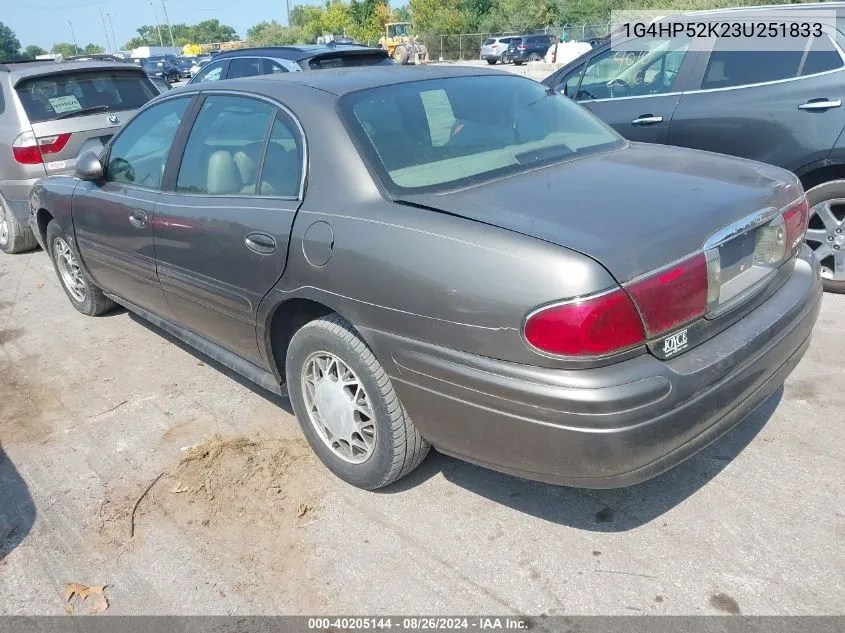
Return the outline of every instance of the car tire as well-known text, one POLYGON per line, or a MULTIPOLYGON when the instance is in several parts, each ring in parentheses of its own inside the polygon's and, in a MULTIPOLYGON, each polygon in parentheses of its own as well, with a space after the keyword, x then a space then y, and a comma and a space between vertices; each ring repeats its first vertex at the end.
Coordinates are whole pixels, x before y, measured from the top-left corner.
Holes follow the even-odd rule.
POLYGON ((308 322, 293 335, 287 351, 285 372, 290 400, 305 437, 322 462, 337 476, 353 486, 370 490, 391 484, 416 468, 428 453, 430 446, 419 433, 400 402, 384 369, 366 344, 345 319, 333 314, 308 322), (323 421, 321 410, 335 412, 331 420, 323 421))
POLYGON ((518 66, 522 65, 523 61, 513 60, 513 64, 516 66, 518 66))
POLYGON ((540 56, 536 53, 531 53, 528 60, 530 62, 536 62, 541 60, 540 56))
POLYGON ((52 221, 47 225, 46 241, 51 259, 62 287, 74 307, 83 314, 90 316, 99 316, 115 309, 118 305, 105 295, 99 287, 95 285, 81 266, 78 252, 73 241, 62 230, 56 221, 52 221))
POLYGON ((503 65, 506 65, 509 61, 509 59, 507 53, 503 53, 501 56, 500 61, 503 65))
POLYGON ((0 251, 9 254, 21 253, 35 249, 38 245, 36 238, 30 227, 24 223, 18 218, 7 204, 0 197, 0 251))
POLYGON ((822 264, 822 274, 824 290, 833 293, 845 293, 845 273, 836 273, 835 259, 840 259, 840 265, 845 264, 845 180, 835 180, 813 187, 806 192, 810 209, 809 225, 806 242, 814 251, 822 264), (825 214, 827 221, 818 213, 826 207, 831 211, 830 215, 825 214), (834 250, 837 245, 839 249, 834 250))
POLYGON ((489 65, 494 65, 496 64, 498 60, 494 59, 488 59, 486 60, 489 65))

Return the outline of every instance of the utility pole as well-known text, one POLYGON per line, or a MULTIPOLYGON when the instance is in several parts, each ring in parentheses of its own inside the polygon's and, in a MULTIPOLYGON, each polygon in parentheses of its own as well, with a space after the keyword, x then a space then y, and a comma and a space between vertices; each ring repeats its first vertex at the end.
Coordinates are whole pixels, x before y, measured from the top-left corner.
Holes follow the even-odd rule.
POLYGON ((160 46, 164 47, 163 46, 163 40, 160 27, 156 9, 155 10, 154 2, 151 0, 150 4, 153 10, 156 23, 156 26, 158 33, 160 41, 160 46))
POLYGON ((164 13, 165 21, 168 27, 170 38, 171 44, 171 48, 173 48, 175 53, 175 42, 173 36, 172 29, 166 9, 165 0, 161 0, 162 2, 162 6, 164 13))
POLYGON ((290 18, 290 2, 289 0, 285 0, 286 8, 286 15, 287 25, 289 29, 291 27, 290 18))
POLYGON ((109 42, 109 37, 105 19, 104 14, 102 7, 98 10, 100 11, 102 24, 104 29, 104 33, 106 38, 106 48, 107 52, 111 52, 112 46, 109 42))
POLYGON ((114 51, 117 51, 118 47, 117 46, 115 34, 113 27, 113 25, 110 13, 106 13, 106 15, 111 30, 112 40, 114 48, 114 51))
POLYGON ((74 45, 75 53, 78 54, 79 50, 75 36, 75 35, 73 28, 72 23, 69 19, 68 22, 71 32, 74 45))

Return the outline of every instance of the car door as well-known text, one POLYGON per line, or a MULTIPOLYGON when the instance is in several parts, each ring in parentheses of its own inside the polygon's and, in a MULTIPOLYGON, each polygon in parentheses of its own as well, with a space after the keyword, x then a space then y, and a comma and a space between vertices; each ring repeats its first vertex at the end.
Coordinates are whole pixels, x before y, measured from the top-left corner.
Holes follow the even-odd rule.
POLYGON ((845 126, 845 72, 842 53, 826 33, 822 38, 803 38, 805 50, 790 44, 790 50, 741 49, 722 39, 714 41, 710 54, 703 56, 690 83, 698 89, 685 92, 679 103, 671 124, 668 140, 671 144, 741 156, 777 165, 794 171, 805 165, 825 159, 845 126))
POLYGON ((583 67, 577 83, 572 74, 564 77, 569 95, 613 127, 622 135, 630 140, 657 143, 667 143, 670 123, 691 67, 689 56, 690 41, 683 38, 650 38, 646 40, 623 42, 606 46, 592 55, 583 67), (568 89, 574 84, 578 86, 574 89, 568 89))
POLYGON ((157 277, 153 239, 154 209, 160 193, 165 166, 171 146, 191 100, 188 95, 159 102, 140 113, 124 127, 107 147, 103 155, 104 179, 100 182, 80 182, 74 191, 73 216, 76 241, 88 269, 100 287, 143 308, 163 315, 167 314, 163 293, 157 277))
POLYGON ((167 186, 156 206, 157 219, 155 233, 158 275, 176 322, 250 361, 261 362, 254 330, 257 306, 283 273, 292 223, 301 201, 304 147, 302 132, 291 116, 267 101, 234 94, 210 94, 204 98, 182 153, 178 173, 168 174, 174 181, 167 186))

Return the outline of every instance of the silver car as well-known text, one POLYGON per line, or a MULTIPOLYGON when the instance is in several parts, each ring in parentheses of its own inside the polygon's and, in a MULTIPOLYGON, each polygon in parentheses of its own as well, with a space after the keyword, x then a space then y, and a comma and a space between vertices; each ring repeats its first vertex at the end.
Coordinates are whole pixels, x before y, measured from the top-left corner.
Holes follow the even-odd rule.
POLYGON ((480 55, 480 59, 485 60, 490 64, 493 65, 500 61, 507 64, 507 53, 509 44, 513 38, 511 37, 492 37, 485 40, 482 44, 480 55))
POLYGON ((74 172, 78 155, 88 150, 99 151, 121 125, 138 108, 159 93, 139 67, 120 62, 76 61, 66 62, 44 61, 0 64, 0 250, 10 254, 34 249, 37 243, 28 225, 29 212, 28 199, 31 188, 37 180, 47 175, 74 172))

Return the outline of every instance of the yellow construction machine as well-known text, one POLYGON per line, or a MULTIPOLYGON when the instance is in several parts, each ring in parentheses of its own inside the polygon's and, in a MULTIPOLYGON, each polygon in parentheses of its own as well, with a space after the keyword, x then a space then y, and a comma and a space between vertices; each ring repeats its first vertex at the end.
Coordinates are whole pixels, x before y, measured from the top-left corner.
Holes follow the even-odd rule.
POLYGON ((410 33, 411 24, 407 22, 396 22, 385 24, 385 35, 378 41, 381 48, 386 49, 391 58, 398 64, 421 64, 428 61, 428 51, 422 40, 416 37, 410 33))

